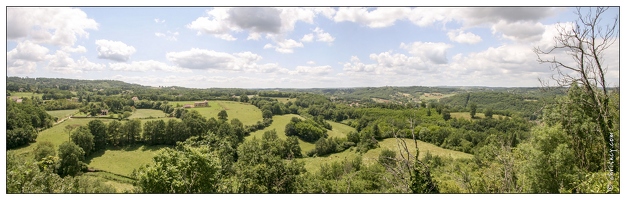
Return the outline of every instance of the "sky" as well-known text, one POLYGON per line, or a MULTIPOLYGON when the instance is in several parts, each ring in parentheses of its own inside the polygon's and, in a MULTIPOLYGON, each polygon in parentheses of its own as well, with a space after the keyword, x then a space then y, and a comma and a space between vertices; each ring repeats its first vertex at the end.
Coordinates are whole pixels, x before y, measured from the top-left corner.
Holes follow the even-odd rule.
MULTIPOLYGON (((6 12, 6 76, 117 80, 149 86, 180 86, 194 88, 328 88, 396 86, 478 86, 501 87, 541 87, 539 80, 548 78, 554 73, 548 64, 539 64, 532 48, 548 49, 553 43, 557 25, 569 26, 577 18, 572 7, 233 7, 7 7, 6 12)), ((610 86, 619 86, 619 41, 606 51, 604 65, 608 67, 606 78, 610 86)), ((619 14, 619 9, 614 7, 604 14, 603 21, 608 22, 619 14)), ((561 53, 554 54, 557 58, 567 61, 572 59, 561 53)))

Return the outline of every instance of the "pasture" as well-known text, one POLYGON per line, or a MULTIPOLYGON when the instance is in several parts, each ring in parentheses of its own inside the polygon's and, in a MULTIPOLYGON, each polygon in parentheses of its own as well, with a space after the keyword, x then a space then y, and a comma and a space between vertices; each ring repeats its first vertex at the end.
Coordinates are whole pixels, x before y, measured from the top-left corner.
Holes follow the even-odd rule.
MULTIPOLYGON (((247 103, 228 101, 208 101, 210 107, 199 107, 189 108, 189 110, 196 110, 202 115, 208 119, 213 118, 218 118, 217 114, 222 110, 226 110, 229 120, 236 118, 240 120, 244 125, 249 125, 256 124, 257 121, 262 121, 262 115, 261 110, 253 105, 247 103)), ((180 104, 181 106, 187 104, 192 104, 193 106, 194 101, 177 101, 169 103, 172 105, 180 104)))
POLYGON ((11 97, 16 97, 20 98, 25 97, 29 98, 33 96, 40 98, 42 98, 43 94, 39 93, 27 92, 11 92, 11 97))
POLYGON ((436 100, 438 101, 439 99, 453 96, 455 95, 454 93, 450 94, 430 93, 423 93, 423 94, 419 96, 419 98, 421 101, 436 100))
POLYGON ((78 109, 74 109, 70 110, 61 110, 45 111, 53 117, 58 117, 56 118, 61 119, 77 113, 78 113, 78 109))
POLYGON ((86 162, 90 168, 105 170, 114 174, 117 174, 125 176, 129 176, 132 172, 132 171, 152 162, 152 158, 158 153, 160 149, 168 147, 164 145, 151 146, 137 145, 128 147, 116 148, 110 147, 103 152, 96 152, 86 159, 86 162))
MULTIPOLYGON (((322 164, 330 164, 335 161, 340 162, 345 159, 351 160, 357 157, 360 153, 356 151, 354 147, 342 152, 319 157, 302 158, 298 160, 304 161, 306 170, 310 172, 314 172, 318 170, 322 164)), ((432 144, 424 142, 418 140, 417 142, 420 152, 419 159, 423 159, 427 152, 430 152, 433 156, 437 155, 443 157, 450 157, 454 159, 463 158, 472 158, 473 155, 461 152, 442 148, 432 144)), ((379 141, 380 148, 372 149, 361 155, 363 159, 363 163, 367 165, 372 164, 377 162, 378 157, 383 149, 389 149, 396 152, 396 157, 401 158, 398 147, 398 143, 399 141, 394 138, 390 138, 379 141)), ((414 155, 416 149, 415 144, 412 139, 403 139, 405 142, 412 155, 414 155)))
POLYGON ((167 114, 160 110, 150 109, 136 109, 129 118, 130 119, 138 119, 153 118, 157 118, 166 117, 167 115, 167 114))

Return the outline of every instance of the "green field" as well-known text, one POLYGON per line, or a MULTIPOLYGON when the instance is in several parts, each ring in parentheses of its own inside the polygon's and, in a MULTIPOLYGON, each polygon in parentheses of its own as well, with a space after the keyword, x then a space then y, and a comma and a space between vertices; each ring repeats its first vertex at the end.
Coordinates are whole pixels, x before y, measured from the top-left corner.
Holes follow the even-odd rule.
MULTIPOLYGON (((200 114, 204 116, 208 119, 213 118, 218 118, 217 114, 222 110, 226 110, 229 120, 236 118, 240 120, 244 125, 250 125, 255 124, 259 121, 262 121, 262 115, 261 111, 253 105, 246 103, 237 102, 229 101, 208 101, 210 107, 198 107, 190 108, 190 110, 197 110, 200 114)), ((196 101, 176 101, 174 102, 170 102, 171 105, 175 105, 180 104, 181 106, 187 104, 192 104, 196 101)))
MULTIPOLYGON (((276 130, 277 134, 280 139, 286 140, 288 138, 285 134, 285 127, 290 121, 292 117, 297 117, 301 119, 305 119, 304 118, 298 115, 294 114, 289 114, 285 115, 279 115, 273 116, 273 120, 272 124, 264 129, 260 130, 250 133, 250 135, 246 137, 246 141, 255 137, 260 140, 265 132, 271 130, 276 130)), ((306 142, 300 139, 299 140, 299 144, 302 150, 303 155, 304 154, 308 151, 315 148, 315 145, 311 143, 306 142)))
POLYGON ((327 120, 326 122, 327 122, 331 125, 333 130, 328 131, 328 137, 345 138, 349 132, 354 131, 356 131, 356 129, 347 125, 327 120))
MULTIPOLYGON (((264 132, 271 130, 276 130, 278 137, 284 140, 288 137, 285 134, 285 127, 290 121, 292 117, 297 117, 301 119, 305 119, 299 115, 293 114, 288 114, 286 115, 279 115, 273 116, 273 120, 272 124, 264 129, 260 130, 250 133, 251 134, 245 138, 247 139, 251 139, 255 137, 258 139, 262 138, 264 132)), ((334 129, 327 132, 329 137, 345 138, 347 134, 351 131, 355 131, 355 129, 349 126, 331 121, 326 121, 331 124, 334 129)), ((315 144, 306 142, 300 139, 299 140, 299 144, 302 150, 303 154, 315 148, 315 144)))
POLYGON ((78 112, 78 109, 73 109, 71 110, 62 110, 46 111, 49 114, 54 117, 58 117, 56 118, 61 119, 69 116, 78 112))
POLYGON ((137 145, 135 146, 120 148, 109 148, 103 152, 95 153, 88 158, 86 162, 90 168, 105 170, 112 173, 127 176, 131 174, 133 170, 152 162, 152 158, 158 153, 161 148, 167 147, 162 145, 156 146, 149 146, 137 145))
POLYGON ((29 98, 33 96, 37 97, 42 98, 43 94, 38 93, 26 92, 11 92, 11 97, 19 97, 19 98, 23 97, 27 97, 29 98))
POLYGON ((166 113, 160 110, 150 109, 136 109, 129 118, 130 119, 134 119, 138 118, 141 119, 151 117, 157 118, 158 117, 166 117, 166 113))
MULTIPOLYGON (((45 141, 49 141, 57 147, 64 142, 69 140, 69 135, 65 130, 65 126, 70 125, 81 125, 85 126, 93 119, 89 118, 72 118, 67 120, 60 124, 56 125, 41 132, 38 135, 36 142, 20 148, 15 149, 9 151, 15 151, 19 155, 28 156, 26 157, 32 158, 33 156, 31 153, 39 142, 45 141)), ((110 122, 112 119, 99 119, 106 123, 110 122)))
MULTIPOLYGON (((329 164, 335 161, 339 162, 345 159, 350 160, 356 158, 360 154, 356 152, 354 147, 348 150, 338 153, 320 157, 301 158, 300 160, 305 162, 305 167, 307 171, 314 172, 318 170, 322 164, 329 164)), ((472 158, 474 155, 442 148, 432 144, 423 142, 418 140, 417 144, 420 150, 420 154, 419 158, 422 160, 428 150, 432 155, 436 155, 444 157, 450 157, 454 159, 461 158, 472 158)), ((394 138, 389 138, 379 141, 380 148, 370 150, 366 153, 361 155, 363 159, 364 164, 374 164, 383 149, 389 149, 398 152, 398 141, 394 138)), ((412 155, 415 153, 415 145, 412 139, 404 139, 412 155)), ((400 154, 396 153, 398 158, 400 158, 400 154)))
MULTIPOLYGON (((469 120, 471 119, 471 116, 469 112, 457 112, 453 113, 450 113, 451 117, 454 118, 460 119, 463 118, 469 120)), ((476 113, 475 115, 475 119, 481 118, 479 119, 485 118, 485 117, 484 113, 476 113)), ((499 115, 495 114, 493 114, 492 118, 497 119, 501 118, 499 117, 505 118, 506 116, 499 115)))

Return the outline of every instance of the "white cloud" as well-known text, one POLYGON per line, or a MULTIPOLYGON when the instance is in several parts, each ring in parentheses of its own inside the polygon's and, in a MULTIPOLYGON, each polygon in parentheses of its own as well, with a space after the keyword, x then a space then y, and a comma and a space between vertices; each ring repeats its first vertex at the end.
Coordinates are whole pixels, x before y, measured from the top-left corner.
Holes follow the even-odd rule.
POLYGON ((467 33, 461 30, 452 30, 447 32, 447 34, 450 40, 455 42, 462 43, 471 44, 475 44, 481 41, 482 41, 481 37, 470 32, 467 32, 467 33))
POLYGON ((328 33, 324 32, 321 28, 317 27, 314 30, 315 34, 316 32, 317 41, 326 42, 330 44, 336 39, 333 37, 328 33))
POLYGON ((323 66, 313 66, 315 67, 307 66, 297 66, 295 70, 294 71, 290 71, 289 74, 294 75, 311 75, 318 76, 327 75, 332 72, 332 67, 327 65, 323 66))
POLYGON ((43 61, 45 58, 49 50, 45 47, 35 44, 29 41, 25 41, 23 42, 19 42, 17 46, 13 49, 7 53, 7 71, 10 73, 27 74, 32 73, 36 71, 37 62, 43 61))
POLYGON ((305 42, 312 42, 314 39, 314 35, 312 34, 307 34, 303 36, 300 40, 300 41, 305 42))
POLYGON ((307 61, 307 64, 312 65, 316 64, 315 63, 314 61, 307 61))
POLYGON ((214 8, 208 11, 206 17, 200 17, 187 25, 187 28, 197 31, 198 35, 203 34, 208 34, 224 40, 233 41, 237 39, 231 34, 234 32, 248 31, 249 35, 247 40, 256 40, 260 38, 261 34, 272 35, 281 35, 293 31, 297 22, 300 21, 311 24, 313 23, 313 19, 319 14, 328 17, 335 13, 333 8, 303 8, 281 7, 276 8, 266 7, 237 7, 235 8, 214 8))
POLYGON ((502 33, 502 36, 507 39, 518 42, 526 42, 524 43, 540 40, 546 28, 541 23, 537 22, 536 23, 530 22, 518 22, 508 23, 501 21, 492 26, 491 30, 493 34, 502 33))
POLYGON ((166 54, 167 59, 171 62, 175 63, 178 67, 189 69, 212 70, 223 71, 239 71, 248 72, 271 73, 287 73, 286 69, 279 67, 276 63, 257 64, 263 58, 255 53, 247 52, 233 53, 233 54, 222 52, 218 52, 210 50, 194 48, 188 51, 176 52, 170 52, 166 54))
POLYGON ((75 47, 74 48, 69 46, 65 46, 61 48, 62 51, 72 53, 83 53, 87 52, 87 49, 83 46, 79 45, 75 47))
POLYGON ((119 41, 101 40, 96 40, 95 44, 97 45, 98 57, 102 59, 107 59, 120 62, 124 62, 129 60, 131 55, 137 52, 133 46, 129 46, 124 43, 119 41))
POLYGON ((25 38, 29 38, 36 43, 44 43, 62 46, 73 46, 79 36, 87 38, 89 36, 88 29, 97 30, 98 26, 95 20, 88 18, 84 12, 77 8, 53 7, 9 7, 7 10, 7 38, 11 40, 17 40, 25 38))
POLYGON ((155 23, 163 23, 166 21, 161 19, 156 18, 154 19, 155 23))
POLYGON ((304 45, 300 42, 298 42, 292 39, 286 39, 288 40, 284 40, 278 41, 276 45, 268 44, 267 43, 264 47, 264 49, 274 48, 275 50, 276 51, 282 53, 293 53, 293 49, 296 48, 300 47, 304 47, 304 45))
POLYGON ((400 47, 407 50, 412 54, 416 56, 425 60, 429 60, 431 62, 435 64, 446 64, 448 61, 446 57, 447 50, 453 46, 448 44, 443 43, 421 42, 415 42, 411 44, 407 44, 401 43, 400 47))
POLYGON ((350 7, 340 7, 336 13, 333 19, 336 22, 341 22, 346 21, 353 22, 366 25, 371 28, 380 28, 389 26, 394 25, 395 21, 403 19, 410 13, 411 9, 407 7, 386 7, 376 8, 370 11, 366 8, 350 7))
POLYGON ((249 33, 249 35, 247 39, 248 40, 259 40, 261 38, 261 34, 253 32, 251 33, 249 33))
POLYGON ((179 34, 179 32, 174 32, 168 31, 165 33, 155 32, 155 36, 162 38, 165 38, 166 40, 173 41, 177 41, 177 37, 179 34))
POLYGON ((70 57, 69 53, 57 50, 55 54, 46 56, 46 60, 48 60, 48 64, 45 68, 49 70, 59 72, 65 74, 70 74, 81 73, 87 71, 100 71, 104 69, 106 65, 91 62, 84 57, 82 57, 76 61, 70 57))
POLYGON ((191 72, 191 70, 173 66, 171 66, 161 62, 152 60, 148 60, 146 61, 135 61, 131 63, 110 63, 109 66, 112 70, 117 71, 127 71, 140 72, 155 71, 178 72, 191 72))

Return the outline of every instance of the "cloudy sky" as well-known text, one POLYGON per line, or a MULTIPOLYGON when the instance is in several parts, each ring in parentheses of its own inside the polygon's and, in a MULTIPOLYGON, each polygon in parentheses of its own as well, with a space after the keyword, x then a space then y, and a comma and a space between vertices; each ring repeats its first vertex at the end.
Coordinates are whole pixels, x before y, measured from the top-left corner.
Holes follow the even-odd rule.
MULTIPOLYGON (((547 78, 553 73, 547 65, 537 63, 533 47, 547 48, 552 44, 557 22, 566 25, 576 19, 575 9, 566 7, 506 7, 366 7, 177 7, 10 7, 6 9, 7 76, 52 77, 83 79, 111 79, 151 86, 180 86, 197 88, 220 87, 263 88, 285 87, 290 88, 387 86, 461 86, 534 87, 539 86, 538 78, 547 78)), ((618 42, 606 52, 607 79, 612 86, 619 85, 618 42)), ((618 15, 619 10, 613 7, 605 15, 605 22, 618 15)))

